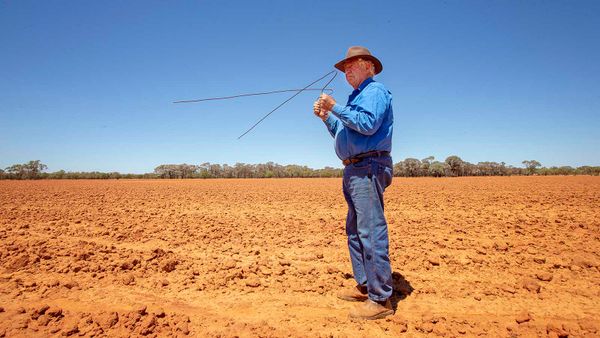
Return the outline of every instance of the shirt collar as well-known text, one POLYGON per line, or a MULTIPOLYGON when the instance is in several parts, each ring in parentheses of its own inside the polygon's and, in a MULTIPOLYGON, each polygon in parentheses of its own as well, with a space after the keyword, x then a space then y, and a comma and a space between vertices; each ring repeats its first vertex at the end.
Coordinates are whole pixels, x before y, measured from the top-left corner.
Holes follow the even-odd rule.
POLYGON ((351 96, 354 97, 360 93, 367 85, 375 81, 371 78, 373 77, 370 77, 366 79, 359 85, 359 87, 352 92, 351 96))
POLYGON ((373 77, 370 77, 366 79, 359 85, 358 90, 358 91, 362 91, 367 85, 375 81, 371 78, 373 77))

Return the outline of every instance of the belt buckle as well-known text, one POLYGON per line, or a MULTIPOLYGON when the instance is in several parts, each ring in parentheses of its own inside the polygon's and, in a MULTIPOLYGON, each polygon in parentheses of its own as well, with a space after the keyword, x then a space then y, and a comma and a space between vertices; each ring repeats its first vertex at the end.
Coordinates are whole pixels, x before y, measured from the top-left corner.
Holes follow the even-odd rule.
POLYGON ((360 162, 363 159, 357 158, 349 158, 342 161, 342 162, 345 166, 349 166, 347 165, 352 164, 360 162))

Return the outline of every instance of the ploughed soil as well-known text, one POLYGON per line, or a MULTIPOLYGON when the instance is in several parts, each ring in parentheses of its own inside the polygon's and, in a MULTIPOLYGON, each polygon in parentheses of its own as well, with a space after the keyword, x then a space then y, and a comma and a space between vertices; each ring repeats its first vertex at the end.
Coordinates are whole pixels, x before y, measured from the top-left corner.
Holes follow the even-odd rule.
POLYGON ((385 319, 365 322, 350 322, 347 311, 355 304, 336 299, 337 291, 354 285, 347 251, 344 222, 346 207, 341 190, 341 179, 166 180, 0 181, 0 336, 218 336, 222 337, 287 336, 367 337, 390 336, 577 336, 600 337, 600 177, 395 178, 385 195, 393 273, 395 314, 385 319))

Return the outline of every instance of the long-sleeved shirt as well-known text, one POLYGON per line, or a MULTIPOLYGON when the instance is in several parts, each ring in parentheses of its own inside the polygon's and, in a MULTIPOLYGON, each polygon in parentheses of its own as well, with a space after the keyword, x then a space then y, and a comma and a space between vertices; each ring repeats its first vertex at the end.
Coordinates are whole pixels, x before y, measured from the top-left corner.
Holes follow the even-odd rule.
POLYGON ((338 157, 342 160, 370 151, 391 151, 393 123, 392 95, 381 83, 375 82, 371 77, 361 83, 359 87, 352 92, 348 99, 346 106, 342 106, 336 103, 333 107, 328 117, 324 122, 335 141, 335 150, 338 157))

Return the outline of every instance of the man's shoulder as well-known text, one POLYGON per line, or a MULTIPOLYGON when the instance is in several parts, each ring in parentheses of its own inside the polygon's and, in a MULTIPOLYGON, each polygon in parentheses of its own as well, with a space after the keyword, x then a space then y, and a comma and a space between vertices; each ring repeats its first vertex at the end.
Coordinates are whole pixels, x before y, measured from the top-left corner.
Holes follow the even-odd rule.
POLYGON ((373 81, 372 81, 365 87, 365 91, 371 92, 374 93, 382 93, 386 95, 390 95, 391 94, 383 84, 379 82, 373 81))

